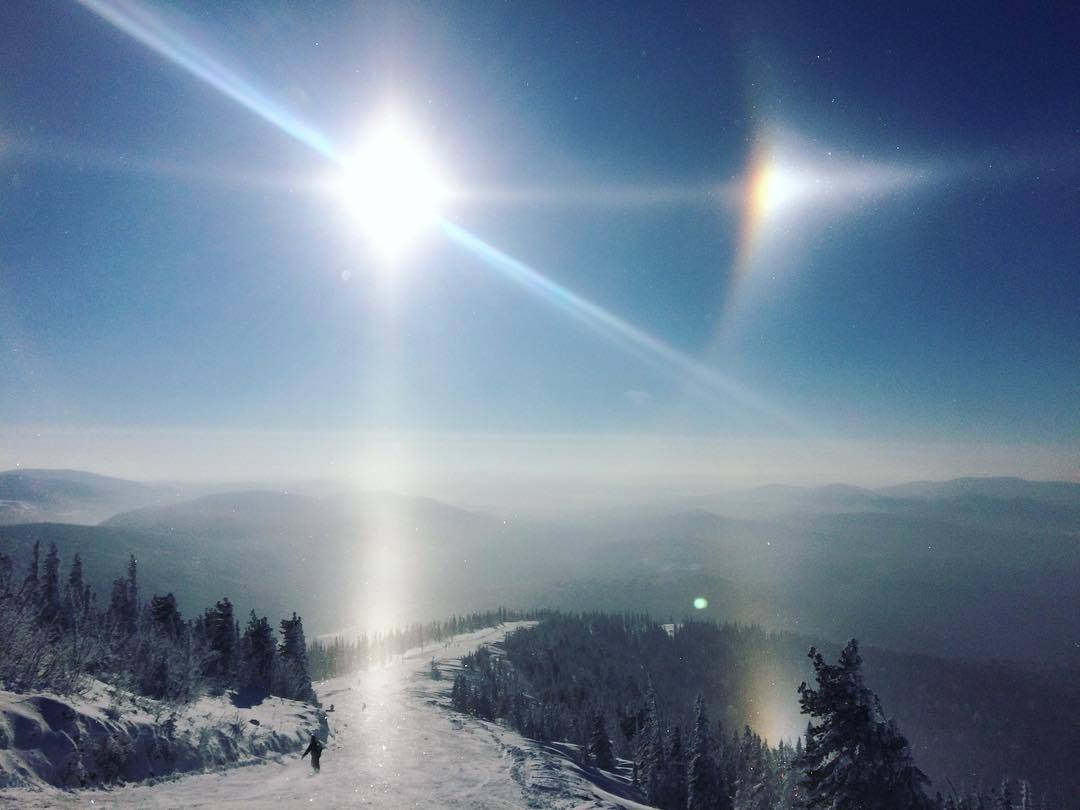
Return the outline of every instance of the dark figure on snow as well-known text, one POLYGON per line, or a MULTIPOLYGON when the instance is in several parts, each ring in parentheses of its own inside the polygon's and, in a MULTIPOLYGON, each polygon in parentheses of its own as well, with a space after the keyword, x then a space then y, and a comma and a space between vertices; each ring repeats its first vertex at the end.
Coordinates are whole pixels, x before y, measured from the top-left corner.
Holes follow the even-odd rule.
POLYGON ((309 745, 302 755, 301 759, 305 758, 310 752, 311 756, 311 764, 313 769, 316 773, 320 771, 320 760, 321 754, 325 746, 319 741, 315 735, 312 734, 309 745))

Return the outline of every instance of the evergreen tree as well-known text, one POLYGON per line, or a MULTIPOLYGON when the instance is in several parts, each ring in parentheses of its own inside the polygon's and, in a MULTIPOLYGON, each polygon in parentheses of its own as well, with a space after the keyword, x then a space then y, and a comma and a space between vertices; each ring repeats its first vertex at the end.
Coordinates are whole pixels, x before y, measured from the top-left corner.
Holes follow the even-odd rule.
POLYGON ((797 764, 804 769, 803 785, 807 807, 840 810, 874 807, 883 810, 905 810, 931 806, 922 789, 928 780, 912 761, 907 741, 892 722, 885 719, 878 698, 863 683, 857 642, 853 638, 844 649, 837 665, 828 665, 816 649, 811 648, 809 656, 813 662, 818 688, 813 690, 804 683, 799 686, 800 704, 803 712, 811 717, 805 749, 797 764))
POLYGON ((468 687, 464 673, 459 672, 454 679, 451 694, 451 705, 457 711, 462 712, 466 712, 468 707, 468 687))
POLYGON ((1034 800, 1030 783, 1025 779, 1020 781, 1019 785, 1020 789, 1020 810, 1034 810, 1034 800))
POLYGON ((32 548, 31 562, 26 576, 23 583, 23 598, 27 603, 36 607, 40 604, 39 595, 39 589, 40 545, 39 541, 35 541, 32 548))
POLYGON ((1010 779, 1006 775, 1001 781, 994 800, 994 810, 1013 810, 1013 798, 1010 779))
POLYGON ((588 748, 589 755, 598 768, 609 771, 613 769, 615 764, 611 743, 607 730, 603 714, 599 712, 594 713, 588 748))
POLYGON ((237 654, 235 643, 234 612, 230 600, 226 597, 204 612, 202 627, 205 637, 205 657, 201 668, 203 676, 211 679, 215 688, 219 690, 226 688, 230 685, 236 672, 237 654))
POLYGON ((135 556, 130 554, 127 572, 128 573, 127 580, 128 598, 133 616, 137 614, 139 607, 139 603, 137 581, 137 562, 135 556))
POLYGON ((174 597, 171 593, 164 596, 153 596, 145 609, 131 662, 131 669, 135 676, 137 686, 142 693, 155 698, 177 698, 187 694, 184 659, 181 638, 185 628, 174 597))
POLYGON ((138 611, 137 566, 134 556, 129 558, 127 578, 116 579, 113 583, 108 612, 108 618, 114 634, 113 642, 117 652, 122 653, 127 641, 136 631, 138 611))
POLYGON ((755 773, 756 778, 752 787, 749 805, 749 810, 774 810, 779 798, 779 794, 773 762, 773 756, 767 744, 763 743, 758 749, 755 773))
POLYGON ((664 779, 666 772, 666 760, 661 725, 657 705, 655 690, 650 682, 647 693, 644 724, 638 735, 638 749, 637 753, 638 777, 650 804, 659 804, 663 797, 664 779))
POLYGON ((760 737, 753 733, 749 726, 744 726, 743 736, 737 742, 735 790, 733 801, 733 807, 737 810, 753 810, 755 791, 758 785, 761 765, 761 742, 760 737))
POLYGON ((73 559, 66 585, 63 603, 64 624, 68 627, 74 627, 82 612, 85 592, 83 578, 82 563, 80 555, 76 553, 73 559))
POLYGON ((252 609, 246 627, 240 641, 240 660, 238 684, 240 689, 254 696, 269 695, 272 688, 276 653, 276 645, 272 627, 266 617, 259 618, 252 609))
POLYGON ((162 596, 153 596, 148 607, 151 622, 156 633, 174 642, 179 639, 183 629, 183 621, 178 609, 176 600, 172 592, 162 596))
POLYGON ((671 733, 670 744, 668 748, 667 769, 665 776, 664 799, 664 807, 680 809, 687 807, 688 799, 686 760, 682 742, 681 730, 677 725, 671 733))
POLYGON ((802 806, 799 784, 801 780, 801 774, 796 764, 797 759, 802 756, 802 746, 800 738, 794 748, 788 744, 781 742, 777 752, 777 765, 776 772, 778 795, 778 810, 795 810, 802 806))
POLYGON ((719 799, 716 781, 717 767, 713 759, 712 745, 706 708, 703 697, 698 696, 695 705, 695 722, 690 741, 688 776, 688 797, 687 804, 688 810, 714 810, 719 799))
POLYGON ((281 642, 279 648, 278 688, 274 692, 280 696, 315 703, 316 699, 308 671, 306 645, 301 618, 294 612, 292 618, 281 620, 281 642))
MULTIPOLYGON (((44 625, 51 625, 58 624, 61 612, 61 600, 59 578, 59 556, 56 544, 52 542, 45 560, 43 576, 40 586, 40 600, 39 621, 44 625)), ((54 629, 54 639, 59 637, 60 629, 58 625, 54 629)))

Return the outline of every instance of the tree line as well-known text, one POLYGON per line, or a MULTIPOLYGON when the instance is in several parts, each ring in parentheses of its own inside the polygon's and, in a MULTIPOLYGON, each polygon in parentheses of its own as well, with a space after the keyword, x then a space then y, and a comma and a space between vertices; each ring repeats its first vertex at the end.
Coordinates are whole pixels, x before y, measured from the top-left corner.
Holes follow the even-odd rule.
POLYGON ((309 643, 307 656, 312 679, 318 681, 386 664, 394 657, 413 649, 423 649, 428 645, 446 644, 458 636, 511 621, 534 619, 541 615, 537 612, 510 610, 501 607, 494 610, 472 612, 464 615, 454 615, 446 620, 410 623, 402 628, 395 627, 385 632, 361 633, 352 638, 339 635, 327 640, 314 639, 309 643))
POLYGON ((0 553, 0 682, 7 691, 51 690, 63 693, 77 690, 90 677, 151 698, 186 703, 204 693, 221 694, 231 688, 252 701, 270 695, 316 703, 309 672, 302 619, 295 614, 279 622, 280 641, 268 619, 252 611, 242 627, 227 596, 193 618, 184 618, 172 593, 144 598, 139 586, 137 561, 132 555, 125 574, 114 581, 106 604, 83 578, 81 556, 75 554, 64 578, 58 548, 52 543, 42 562, 37 542, 21 579, 13 559, 0 553))
POLYGON ((502 644, 481 648, 464 658, 449 695, 454 709, 488 720, 502 719, 529 738, 572 743, 581 762, 606 770, 623 770, 648 804, 671 810, 794 810, 798 808, 881 808, 885 810, 1031 810, 1050 806, 1037 800, 1029 782, 1004 778, 990 790, 954 788, 931 795, 929 781, 912 759, 910 744, 893 722, 887 718, 876 695, 863 682, 862 661, 856 640, 851 641, 832 665, 813 647, 809 655, 815 686, 799 686, 800 708, 810 719, 804 736, 772 747, 747 725, 729 733, 723 723, 710 721, 704 686, 718 703, 738 695, 725 671, 753 648, 738 643, 754 636, 755 631, 700 622, 664 627, 641 615, 549 614, 538 626, 509 634, 502 644), (695 649, 708 666, 708 676, 687 677, 701 662, 690 660, 695 649), (696 680, 697 695, 686 699, 696 680))

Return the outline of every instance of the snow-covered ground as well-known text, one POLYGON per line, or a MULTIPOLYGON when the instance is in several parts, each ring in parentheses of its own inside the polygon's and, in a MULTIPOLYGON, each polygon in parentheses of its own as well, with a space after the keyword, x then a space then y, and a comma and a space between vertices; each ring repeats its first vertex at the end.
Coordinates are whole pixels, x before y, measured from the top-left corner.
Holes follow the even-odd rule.
POLYGON ((264 808, 300 806, 337 807, 373 806, 377 807, 558 808, 644 807, 617 795, 625 792, 625 781, 583 771, 556 747, 532 742, 505 728, 452 712, 448 707, 448 693, 459 658, 484 643, 497 642, 518 625, 510 624, 458 637, 453 643, 414 651, 387 667, 315 684, 322 703, 335 709, 328 715, 330 735, 319 775, 295 754, 263 764, 181 778, 152 785, 140 784, 104 791, 0 791, 0 804, 23 807, 264 808), (436 657, 445 676, 437 681, 430 675, 430 659, 436 657))
POLYGON ((301 702, 270 698, 253 707, 239 708, 227 697, 205 697, 182 708, 122 692, 95 680, 76 696, 44 693, 18 694, 0 691, 0 787, 95 787, 117 780, 138 781, 157 779, 181 772, 190 772, 260 761, 267 756, 292 752, 304 746, 312 729, 322 728, 325 721, 319 709, 301 702))

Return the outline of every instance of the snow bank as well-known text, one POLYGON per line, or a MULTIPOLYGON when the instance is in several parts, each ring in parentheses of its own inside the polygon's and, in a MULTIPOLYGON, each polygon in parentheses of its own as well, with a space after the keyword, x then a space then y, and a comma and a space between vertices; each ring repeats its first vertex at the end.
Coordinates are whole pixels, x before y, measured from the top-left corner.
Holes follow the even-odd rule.
POLYGON ((273 697, 247 709, 236 706, 228 696, 203 699, 180 708, 115 690, 97 681, 80 695, 62 696, 45 693, 16 694, 0 691, 0 788, 89 787, 128 781, 152 780, 172 774, 244 764, 270 756, 300 750, 313 732, 325 737, 328 728, 322 711, 306 704, 273 697))

